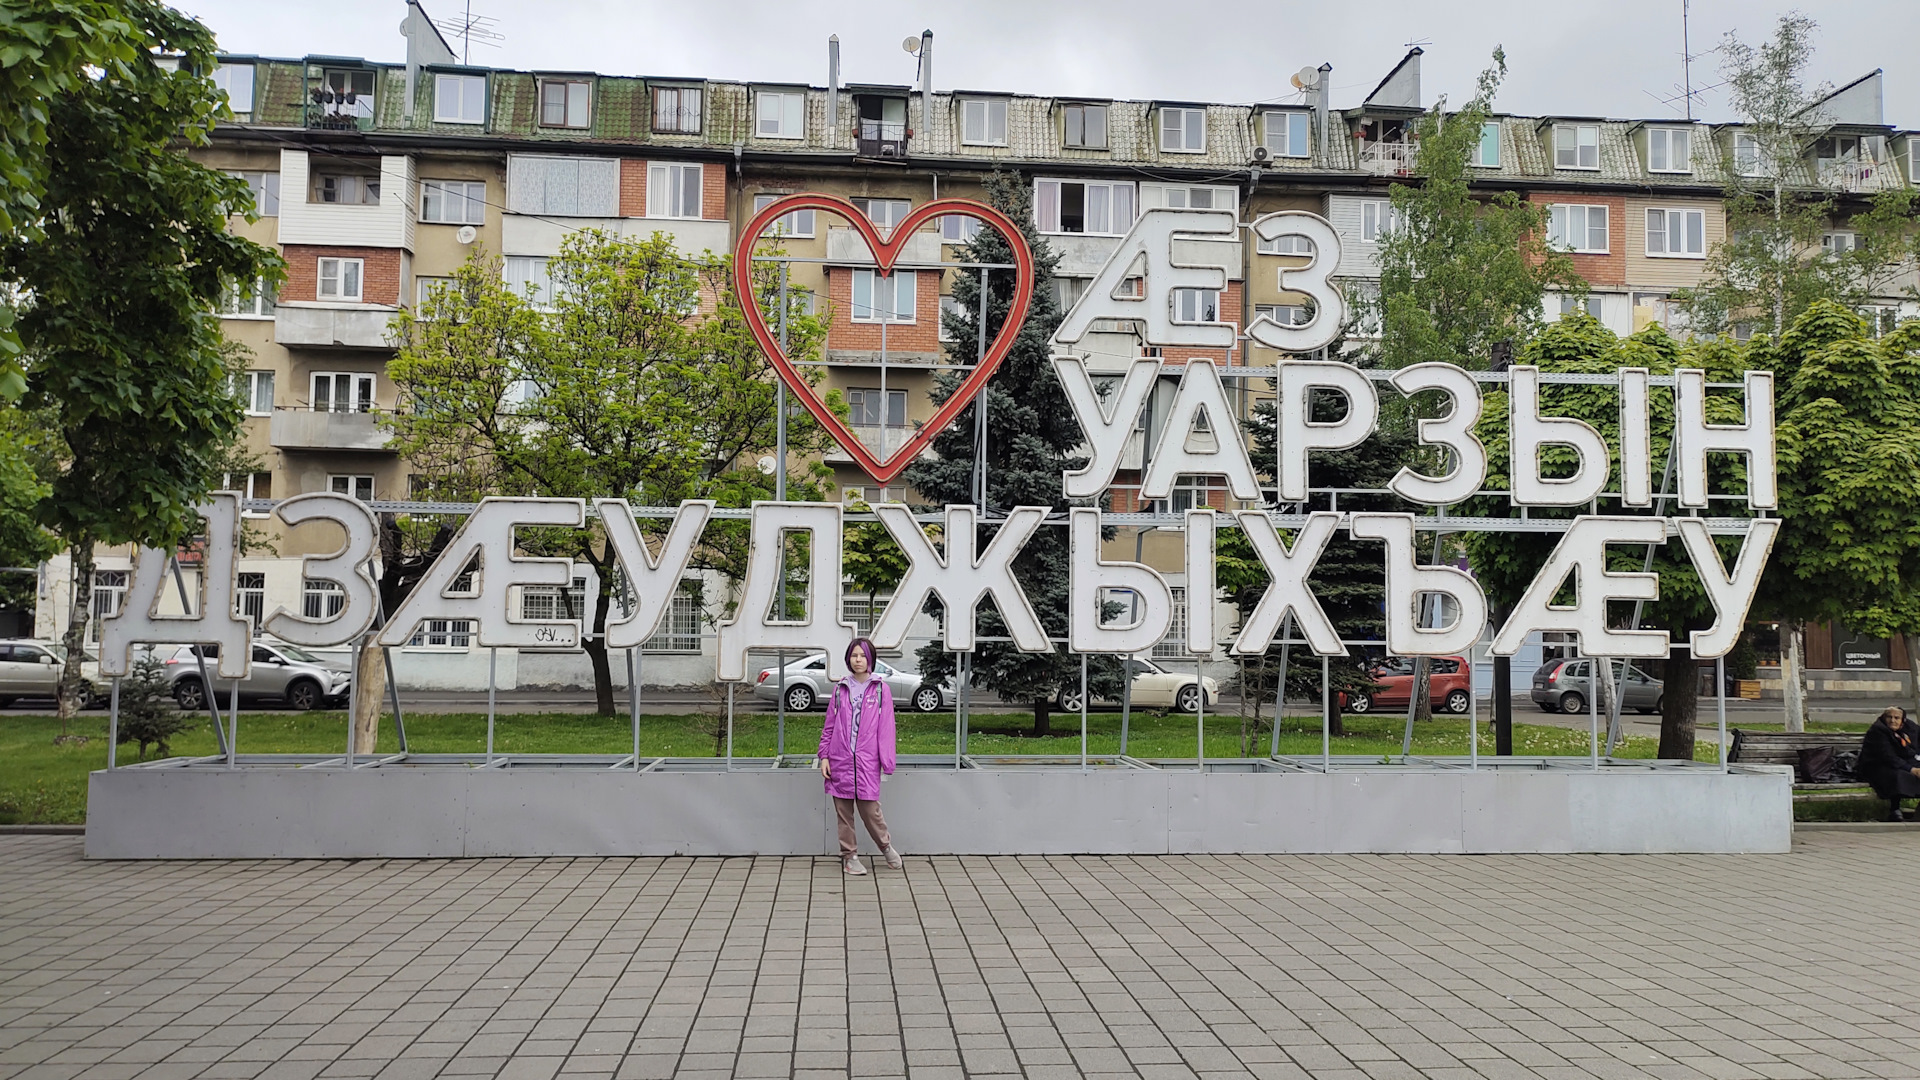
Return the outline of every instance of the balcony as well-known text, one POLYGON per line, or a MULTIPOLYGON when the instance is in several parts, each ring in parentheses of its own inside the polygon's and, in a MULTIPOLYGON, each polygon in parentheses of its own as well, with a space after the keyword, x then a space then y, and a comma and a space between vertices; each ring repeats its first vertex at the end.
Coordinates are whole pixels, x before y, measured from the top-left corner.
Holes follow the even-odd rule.
MULTIPOLYGON (((919 429, 919 425, 910 423, 901 425, 877 425, 851 424, 850 429, 870 454, 883 461, 898 451, 919 429)), ((849 464, 854 460, 850 455, 836 447, 827 451, 823 456, 828 463, 849 464)))
POLYGON ((903 159, 908 155, 907 130, 904 122, 891 122, 864 118, 860 120, 856 140, 856 156, 865 157, 903 159))
POLYGON ((271 417, 269 429, 270 446, 282 450, 386 452, 390 434, 380 426, 377 412, 340 412, 316 411, 306 408, 276 408, 271 417))
POLYGON ((1822 184, 1830 188, 1852 193, 1867 193, 1879 191, 1884 187, 1900 185, 1901 181, 1895 166, 1867 158, 1851 156, 1837 159, 1816 159, 1816 172, 1822 184))
POLYGON ((1417 145, 1412 142, 1361 140, 1359 146, 1359 167, 1362 171, 1381 176, 1406 176, 1411 174, 1417 159, 1417 145))
MULTIPOLYGON (((830 227, 827 233, 827 258, 830 265, 874 266, 873 255, 863 235, 851 227, 830 227)), ((907 237, 899 250, 896 264, 929 267, 942 265, 942 240, 938 233, 923 229, 907 237)), ((890 239, 890 230, 881 229, 882 239, 890 239)))
POLYGON ((335 307, 284 302, 275 308, 275 342, 282 345, 388 349, 392 347, 386 337, 388 325, 395 313, 393 308, 371 306, 361 307, 335 307))

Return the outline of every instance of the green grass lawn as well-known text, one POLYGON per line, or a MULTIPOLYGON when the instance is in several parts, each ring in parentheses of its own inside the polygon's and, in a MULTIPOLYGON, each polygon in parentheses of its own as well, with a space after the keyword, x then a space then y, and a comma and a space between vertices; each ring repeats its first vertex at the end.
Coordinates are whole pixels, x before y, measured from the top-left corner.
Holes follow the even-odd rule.
MULTIPOLYGON (((91 711, 70 722, 73 733, 92 736, 85 744, 55 744, 61 721, 45 716, 0 716, 0 823, 83 823, 87 772, 106 767, 105 714, 91 711)), ((632 750, 627 719, 553 713, 502 715, 496 721, 495 748, 497 752, 624 754, 632 750)), ((241 753, 341 753, 346 745, 345 713, 242 713, 237 742, 241 753)), ((1078 715, 1054 714, 1051 737, 1031 737, 1029 713, 975 714, 968 749, 973 754, 1078 754, 1078 715)), ((703 757, 724 754, 723 717, 697 715, 643 716, 641 751, 647 757, 703 757)), ((486 744, 485 714, 422 714, 408 717, 410 749, 424 753, 484 752, 486 744)), ((1139 758, 1194 758, 1198 733, 1192 715, 1134 714, 1127 752, 1139 758)), ((1334 755, 1399 755, 1403 716, 1348 716, 1345 736, 1333 740, 1334 755)), ((902 714, 897 721, 898 751, 903 754, 952 754, 955 748, 953 714, 902 714)), ((1516 754, 1585 757, 1590 749, 1585 730, 1515 723, 1516 754)), ((1415 754, 1464 756, 1468 751, 1467 721, 1449 717, 1420 723, 1415 729, 1415 754)), ((770 713, 738 713, 732 743, 736 757, 766 757, 776 750, 776 717, 770 713)), ((1206 753, 1209 758, 1242 757, 1240 716, 1230 712, 1206 717, 1206 753)), ((1281 726, 1281 754, 1316 757, 1322 748, 1319 717, 1288 717, 1281 726)), ((1119 713, 1097 713, 1089 717, 1088 748, 1091 754, 1119 753, 1119 713)), ((808 755, 817 744, 822 716, 812 712, 788 717, 787 752, 808 755)), ((175 756, 214 755, 217 741, 205 721, 171 743, 175 756)), ((1628 738, 1616 756, 1651 759, 1658 749, 1654 739, 1628 738)), ((378 753, 395 753, 398 741, 389 717, 380 734, 378 753)), ((1257 733, 1251 756, 1264 756, 1270 744, 1270 728, 1257 733)), ((1710 734, 1697 745, 1697 760, 1717 761, 1710 734)), ((1481 723, 1481 752, 1492 752, 1492 725, 1481 723)), ((120 747, 120 761, 134 761, 133 746, 120 747)), ((1818 726, 1845 731, 1846 724, 1818 726)))

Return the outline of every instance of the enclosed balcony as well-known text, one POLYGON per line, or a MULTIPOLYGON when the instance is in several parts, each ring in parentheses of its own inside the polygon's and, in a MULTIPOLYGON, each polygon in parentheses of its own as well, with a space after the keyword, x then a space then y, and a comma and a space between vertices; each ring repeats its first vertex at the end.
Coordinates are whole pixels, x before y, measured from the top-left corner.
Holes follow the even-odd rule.
POLYGON ((270 420, 269 439, 272 448, 284 450, 386 452, 390 434, 380 423, 380 413, 375 411, 319 411, 305 407, 276 408, 270 420))

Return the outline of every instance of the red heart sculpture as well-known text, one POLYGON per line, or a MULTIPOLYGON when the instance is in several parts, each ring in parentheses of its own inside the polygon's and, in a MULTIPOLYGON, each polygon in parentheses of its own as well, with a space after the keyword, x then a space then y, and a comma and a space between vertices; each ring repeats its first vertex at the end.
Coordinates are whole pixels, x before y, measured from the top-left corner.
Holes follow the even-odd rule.
POLYGON ((1032 257, 1020 229, 999 210, 971 200, 945 199, 922 204, 897 225, 883 242, 867 217, 845 198, 821 193, 799 193, 776 199, 755 215, 742 232, 734 257, 735 287, 751 329, 779 376, 842 448, 877 482, 884 485, 898 475, 984 388, 1010 348, 1027 314, 1034 277, 1032 257), (925 220, 949 214, 967 215, 995 228, 1010 242, 1016 267, 1017 285, 1009 315, 981 360, 927 423, 885 460, 877 459, 841 419, 833 414, 782 350, 756 301, 751 276, 751 257, 764 229, 783 215, 799 209, 823 210, 842 216, 863 235, 882 277, 889 276, 905 242, 925 220))

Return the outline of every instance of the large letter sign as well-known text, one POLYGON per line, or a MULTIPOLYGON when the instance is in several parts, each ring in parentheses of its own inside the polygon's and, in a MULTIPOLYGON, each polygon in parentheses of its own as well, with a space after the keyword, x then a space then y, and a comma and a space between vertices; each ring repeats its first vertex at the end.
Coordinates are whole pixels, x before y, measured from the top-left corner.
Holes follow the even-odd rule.
POLYGON ((232 492, 215 492, 198 509, 208 528, 200 577, 199 602, 191 614, 158 615, 168 576, 169 553, 144 546, 138 551, 131 581, 119 612, 102 620, 101 631, 101 670, 108 676, 125 676, 130 672, 132 646, 177 643, 217 646, 219 679, 245 679, 250 674, 251 624, 235 610, 234 583, 240 496, 232 492))
POLYGON ((304 580, 331 582, 339 589, 342 599, 340 610, 330 616, 310 617, 278 607, 262 622, 265 631, 291 643, 312 648, 347 644, 366 632, 378 614, 379 600, 369 563, 376 550, 379 526, 365 502, 347 495, 328 492, 300 495, 280 503, 274 510, 290 527, 308 521, 331 521, 346 533, 342 547, 330 555, 305 557, 302 570, 304 580))
POLYGON ((630 507, 622 500, 601 499, 595 501, 603 526, 635 595, 634 609, 619 620, 607 620, 607 644, 610 649, 637 648, 657 632, 660 621, 670 609, 696 545, 716 503, 711 500, 684 500, 656 559, 650 551, 635 522, 630 507))
POLYGON ((469 620, 475 623, 480 647, 573 648, 579 644, 582 620, 524 619, 508 601, 528 585, 568 589, 572 579, 571 559, 514 555, 516 527, 578 527, 584 523, 584 499, 493 497, 483 499, 380 633, 378 643, 389 648, 405 645, 423 620, 469 620), (477 564, 470 580, 465 571, 477 564))
POLYGON ((1053 651, 1047 633, 1011 571, 1012 559, 1044 521, 1046 507, 1017 507, 1010 511, 984 553, 976 557, 976 507, 948 505, 944 533, 947 554, 942 558, 906 506, 883 503, 873 511, 910 560, 910 568, 895 590, 894 596, 873 629, 872 640, 881 649, 897 649, 930 594, 939 595, 944 615, 946 649, 966 653, 974 650, 976 614, 981 601, 991 595, 1016 646, 1023 652, 1042 653, 1053 651))
POLYGON ((1234 213, 1226 210, 1185 210, 1158 208, 1143 212, 1055 332, 1054 341, 1064 346, 1080 342, 1091 329, 1095 320, 1115 319, 1136 321, 1143 326, 1143 336, 1150 345, 1230 349, 1235 343, 1235 327, 1227 321, 1187 321, 1176 318, 1175 291, 1182 289, 1222 290, 1228 282, 1224 266, 1176 261, 1175 242, 1182 239, 1234 239, 1239 229, 1234 213))
POLYGON ((840 504, 757 502, 751 508, 749 560, 735 617, 718 628, 718 670, 721 681, 745 681, 749 650, 825 651, 829 678, 839 679, 848 675, 844 655, 854 636, 855 627, 840 616, 843 520, 840 504), (804 600, 806 616, 796 620, 771 617, 783 576, 781 535, 782 531, 808 531, 810 559, 804 600))

